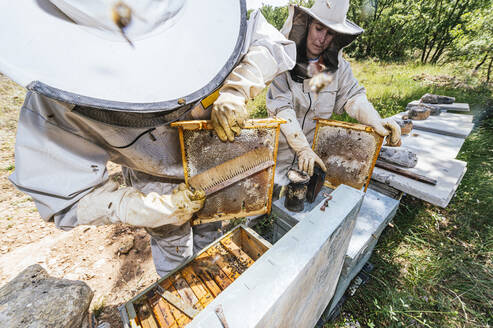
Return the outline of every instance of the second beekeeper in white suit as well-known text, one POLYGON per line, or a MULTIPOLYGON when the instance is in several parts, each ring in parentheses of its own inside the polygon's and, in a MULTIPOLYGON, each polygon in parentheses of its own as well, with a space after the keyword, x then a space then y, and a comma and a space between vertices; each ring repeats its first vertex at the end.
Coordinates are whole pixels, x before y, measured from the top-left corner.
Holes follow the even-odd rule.
POLYGON ((295 42, 297 46, 296 66, 291 70, 276 77, 269 88, 266 102, 269 115, 286 119, 289 123, 280 125, 282 133, 279 143, 276 172, 276 184, 285 185, 289 182, 286 174, 293 164, 300 169, 312 175, 315 162, 325 170, 324 162, 313 152, 311 146, 313 141, 316 123, 313 118, 329 119, 333 113, 341 114, 345 111, 350 116, 362 123, 373 127, 377 133, 383 136, 390 135, 388 142, 395 145, 400 141, 400 127, 391 119, 382 119, 367 98, 365 90, 354 77, 350 65, 342 56, 342 49, 350 44, 364 30, 345 18, 350 4, 348 0, 317 0, 311 9, 290 4, 288 17, 281 31, 287 38, 295 42), (326 73, 317 75, 317 71, 326 73))
POLYGON ((248 116, 245 105, 247 100, 257 95, 276 75, 293 68, 296 46, 265 21, 260 12, 253 12, 247 22, 245 0, 131 0, 123 1, 79 0, 28 0, 0 3, 0 43, 7 45, 0 52, 0 71, 28 89, 19 120, 15 151, 16 168, 10 179, 15 186, 32 197, 42 218, 65 230, 84 224, 124 223, 149 228, 152 252, 158 274, 165 275, 217 237, 220 222, 191 227, 189 220, 202 206, 205 196, 201 191, 191 191, 183 183, 183 170, 177 129, 168 126, 172 121, 212 117, 214 127, 220 139, 232 141, 248 116), (121 165, 127 187, 120 187, 108 178, 106 167, 108 160, 121 165))

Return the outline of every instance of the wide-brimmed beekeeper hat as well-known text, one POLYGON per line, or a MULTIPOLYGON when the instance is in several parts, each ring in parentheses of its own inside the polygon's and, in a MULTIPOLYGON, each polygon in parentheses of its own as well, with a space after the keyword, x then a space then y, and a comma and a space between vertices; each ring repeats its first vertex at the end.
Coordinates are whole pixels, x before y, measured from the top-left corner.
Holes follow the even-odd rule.
POLYGON ((310 8, 294 5, 289 5, 289 15, 281 31, 287 38, 293 40, 298 44, 305 36, 308 22, 307 17, 315 19, 339 35, 341 48, 345 47, 364 31, 361 27, 347 19, 347 14, 349 7, 349 0, 316 0, 313 6, 310 8))
POLYGON ((138 113, 166 112, 195 102, 217 89, 239 60, 246 33, 246 0, 16 0, 0 2, 0 71, 24 87, 58 100, 78 105, 111 110, 138 113), (125 28, 123 36, 114 20, 115 6, 123 3, 131 13, 131 21, 125 28), (133 46, 125 39, 124 34, 130 40, 133 46))

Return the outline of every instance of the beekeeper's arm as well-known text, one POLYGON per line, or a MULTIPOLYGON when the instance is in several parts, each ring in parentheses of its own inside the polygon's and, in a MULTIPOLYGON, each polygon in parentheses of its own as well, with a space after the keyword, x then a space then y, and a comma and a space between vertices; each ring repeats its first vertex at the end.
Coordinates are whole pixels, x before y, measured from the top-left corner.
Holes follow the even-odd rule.
POLYGON ((313 175, 314 165, 316 163, 325 171, 327 171, 322 159, 313 151, 304 134, 295 112, 293 108, 292 95, 287 79, 287 73, 279 75, 275 78, 269 88, 266 99, 266 103, 269 116, 276 116, 284 119, 288 122, 285 124, 281 124, 281 131, 284 135, 290 147, 295 153, 298 159, 298 169, 307 173, 311 176, 313 175))
POLYGON ((340 114, 344 110, 353 118, 359 122, 370 126, 374 128, 375 132, 384 137, 390 135, 390 140, 387 140, 390 145, 399 145, 401 133, 400 128, 396 122, 391 118, 382 119, 371 103, 368 101, 364 87, 360 86, 353 74, 348 62, 341 57, 339 61, 340 62, 338 75, 339 83, 339 89, 337 93, 334 111, 340 114))
POLYGON ((69 112, 71 106, 28 91, 25 102, 21 110, 17 133, 15 150, 16 170, 9 178, 15 186, 32 197, 42 218, 47 221, 53 219, 58 228, 67 230, 81 224, 98 224, 120 222, 138 226, 155 227, 167 224, 180 224, 190 219, 194 211, 199 210, 204 202, 203 194, 191 192, 181 184, 171 195, 162 195, 154 194, 144 195, 130 187, 118 190, 116 185, 110 182, 105 184, 108 179, 106 164, 109 158, 107 152, 95 143, 76 134, 77 127, 70 125, 70 121, 63 113, 69 112))
POLYGON ((277 30, 265 20, 259 10, 252 12, 248 22, 247 35, 243 52, 244 56, 240 62, 225 80, 220 90, 220 94, 213 107, 211 115, 212 124, 219 138, 223 141, 234 141, 234 136, 239 135, 240 131, 249 115, 246 106, 247 101, 257 96, 276 75, 289 70, 294 66, 296 57, 296 48, 294 42, 288 40, 277 30))

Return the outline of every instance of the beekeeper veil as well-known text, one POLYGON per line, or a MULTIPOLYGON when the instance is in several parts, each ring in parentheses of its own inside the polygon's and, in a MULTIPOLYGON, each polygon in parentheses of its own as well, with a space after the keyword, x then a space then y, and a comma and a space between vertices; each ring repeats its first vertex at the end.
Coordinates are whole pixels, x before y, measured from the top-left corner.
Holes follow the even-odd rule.
POLYGON ((51 98, 75 105, 99 110, 90 112, 105 121, 107 113, 124 113, 131 122, 133 115, 162 115, 189 107, 218 88, 239 60, 246 35, 246 7, 245 0, 74 0, 19 0, 13 2, 4 0, 0 4, 0 42, 5 45, 0 54, 0 71, 21 85, 51 98), (116 23, 115 8, 123 8, 130 12, 130 19, 123 28, 116 23))
POLYGON ((350 44, 359 35, 363 32, 363 29, 346 18, 347 13, 349 6, 349 0, 317 0, 311 9, 295 5, 289 5, 289 15, 281 31, 287 38, 295 42, 297 46, 297 63, 295 67, 291 72, 291 75, 295 81, 300 81, 309 77, 307 71, 306 43, 309 24, 315 20, 329 28, 335 35, 328 47, 321 56, 328 71, 337 71, 339 64, 339 54, 342 49, 350 44))

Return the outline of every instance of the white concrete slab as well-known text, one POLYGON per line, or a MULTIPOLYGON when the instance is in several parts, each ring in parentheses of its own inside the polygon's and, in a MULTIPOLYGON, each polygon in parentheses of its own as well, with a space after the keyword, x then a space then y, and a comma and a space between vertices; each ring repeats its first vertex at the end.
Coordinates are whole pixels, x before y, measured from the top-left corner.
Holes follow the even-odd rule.
POLYGON ((187 327, 223 328, 215 312, 216 307, 221 304, 229 327, 313 327, 332 297, 338 280, 356 218, 363 199, 363 192, 342 185, 332 192, 332 199, 324 212, 318 206, 313 209, 309 217, 299 223, 293 228, 200 313, 187 327))
MULTIPOLYGON (((438 106, 443 110, 461 112, 469 112, 470 108, 469 104, 465 103, 454 103, 452 104, 431 104, 434 105, 438 106)), ((411 105, 416 105, 420 103, 420 100, 416 100, 409 103, 411 105)))
MULTIPOLYGON (((361 269, 369 257, 382 232, 390 220, 394 217, 400 202, 400 201, 384 195, 372 189, 368 189, 364 198, 351 236, 340 277, 338 282, 334 296, 325 311, 325 315, 328 316, 342 296, 350 282, 361 269)), ((287 232, 298 222, 310 218, 309 213, 304 212, 300 213, 294 213, 289 211, 282 206, 283 201, 276 201, 273 207, 273 213, 277 218, 275 223, 278 229, 284 230, 276 233, 280 235, 287 232)))
POLYGON ((437 180, 437 185, 432 185, 417 181, 383 169, 376 167, 373 172, 372 179, 379 181, 413 196, 426 201, 443 208, 447 206, 455 192, 466 170, 466 162, 453 159, 446 159, 438 160, 434 157, 421 156, 416 167, 408 170, 437 180))
MULTIPOLYGON (((358 216, 356 222, 348 248, 347 255, 349 261, 348 266, 352 266, 350 262, 358 259, 365 250, 366 247, 374 240, 378 240, 381 233, 387 224, 394 216, 401 201, 389 197, 370 189, 368 189, 364 199, 358 216)), ((347 270, 345 262, 343 270, 347 270)))
POLYGON ((411 150, 417 154, 418 158, 418 162, 421 157, 426 156, 430 156, 434 157, 438 160, 442 160, 443 158, 452 159, 456 158, 465 140, 462 138, 452 137, 426 131, 417 130, 408 135, 401 136, 402 146, 411 150))
MULTIPOLYGON (((415 130, 427 131, 465 139, 471 132, 474 126, 472 122, 474 116, 463 114, 456 114, 444 112, 437 116, 431 116, 425 120, 420 121, 418 120, 413 120, 413 131, 410 133, 420 133, 415 130)), ((403 112, 395 115, 394 117, 401 119, 403 115, 407 114, 407 112, 403 112)))

